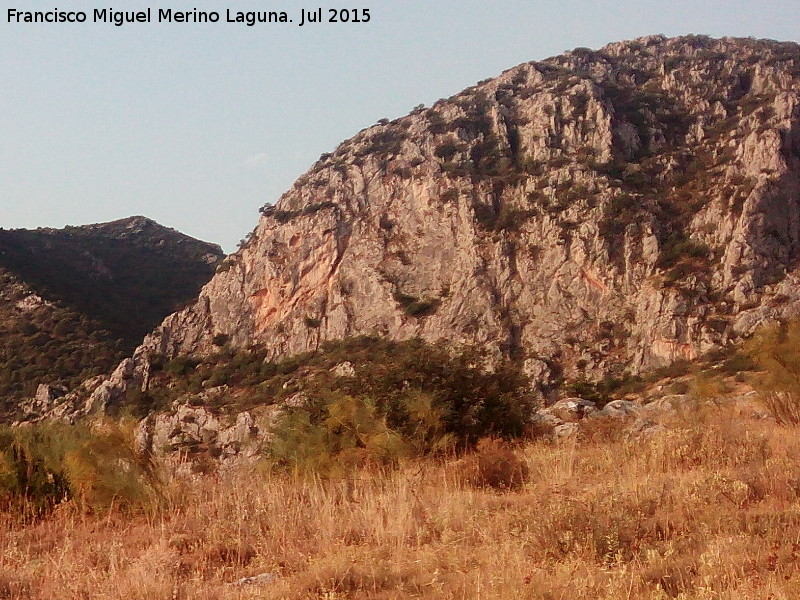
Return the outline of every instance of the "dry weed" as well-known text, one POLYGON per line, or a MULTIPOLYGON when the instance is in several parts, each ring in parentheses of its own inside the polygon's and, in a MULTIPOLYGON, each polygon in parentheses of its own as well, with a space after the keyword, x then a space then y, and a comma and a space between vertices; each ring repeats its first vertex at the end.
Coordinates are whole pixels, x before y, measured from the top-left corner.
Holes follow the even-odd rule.
POLYGON ((692 420, 679 414, 664 432, 647 438, 625 439, 611 424, 599 422, 583 439, 555 445, 541 440, 515 449, 498 442, 485 442, 463 478, 466 461, 414 461, 394 472, 363 472, 349 479, 328 481, 242 470, 168 482, 162 513, 127 516, 117 512, 89 515, 67 505, 35 523, 20 523, 15 514, 0 514, 0 598, 47 600, 65 598, 219 600, 257 598, 398 599, 402 598, 453 599, 703 599, 800 599, 800 435, 769 422, 732 417, 714 405, 692 420), (231 585, 235 580, 264 573, 271 574, 262 585, 231 585), (516 489, 515 493, 497 494, 493 482, 516 489))

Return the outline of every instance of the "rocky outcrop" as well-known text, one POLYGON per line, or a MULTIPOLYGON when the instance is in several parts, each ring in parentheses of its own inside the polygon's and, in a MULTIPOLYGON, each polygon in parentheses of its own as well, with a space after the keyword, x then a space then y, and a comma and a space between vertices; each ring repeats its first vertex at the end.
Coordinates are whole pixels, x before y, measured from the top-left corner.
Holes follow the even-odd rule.
POLYGON ((205 453, 210 457, 224 462, 233 459, 252 459, 260 456, 259 451, 266 438, 266 431, 264 427, 259 427, 253 414, 248 411, 225 417, 215 414, 203 406, 194 406, 184 403, 177 403, 168 411, 153 415, 142 421, 137 431, 137 442, 140 452, 148 452, 160 455, 175 450, 179 450, 187 454, 187 458, 196 458, 198 454, 205 453))
POLYGON ((274 206, 263 207, 260 222, 241 249, 221 263, 195 303, 169 317, 107 381, 92 381, 70 395, 47 397, 53 415, 71 419, 115 406, 130 389, 147 388, 151 358, 210 352, 222 344, 240 348, 259 343, 272 359, 314 349, 323 341, 365 334, 479 344, 520 361, 535 380, 545 382, 637 373, 729 344, 769 320, 794 316, 800 308, 800 50, 792 43, 696 37, 668 39, 658 36, 610 45, 598 51, 581 49, 538 63, 528 63, 403 118, 366 129, 319 160, 274 206))
POLYGON ((658 36, 610 45, 598 51, 579 49, 539 63, 523 64, 431 107, 365 130, 322 157, 273 207, 267 206, 246 245, 224 261, 195 304, 167 318, 138 351, 140 361, 153 354, 206 353, 221 339, 235 346, 266 345, 274 357, 311 350, 325 340, 365 334, 480 344, 524 361, 530 373, 545 379, 562 376, 597 378, 609 372, 637 372, 698 355, 746 335, 765 320, 796 313, 800 304, 797 263, 800 252, 800 53, 797 44, 697 37, 668 39, 658 36))

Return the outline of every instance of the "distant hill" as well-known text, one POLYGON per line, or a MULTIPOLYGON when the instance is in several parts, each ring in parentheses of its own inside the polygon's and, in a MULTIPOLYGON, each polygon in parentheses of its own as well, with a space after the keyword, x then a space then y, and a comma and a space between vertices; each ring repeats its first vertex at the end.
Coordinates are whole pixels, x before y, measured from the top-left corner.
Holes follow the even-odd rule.
POLYGON ((0 401, 8 405, 20 397, 32 395, 38 383, 61 383, 73 386, 87 376, 106 372, 166 316, 197 296, 200 289, 211 277, 223 254, 219 246, 197 240, 143 217, 137 216, 112 222, 61 229, 0 230, 0 401))

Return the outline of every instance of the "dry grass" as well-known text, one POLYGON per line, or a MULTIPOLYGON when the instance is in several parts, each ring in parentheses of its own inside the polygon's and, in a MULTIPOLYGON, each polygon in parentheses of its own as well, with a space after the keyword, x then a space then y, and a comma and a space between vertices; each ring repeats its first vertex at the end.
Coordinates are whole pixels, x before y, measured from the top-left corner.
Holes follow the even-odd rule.
POLYGON ((517 450, 527 466, 528 481, 512 492, 472 486, 458 475, 459 463, 414 462, 390 474, 364 474, 354 481, 326 482, 244 472, 168 483, 169 508, 158 515, 127 520, 115 513, 88 517, 67 505, 40 522, 23 525, 9 515, 0 515, 0 599, 213 599, 258 598, 397 599, 401 598, 506 599, 789 599, 800 598, 800 434, 766 421, 746 420, 715 410, 678 419, 672 428, 653 437, 626 441, 617 428, 601 422, 579 441, 559 444, 531 443, 517 450), (241 577, 273 572, 278 578, 270 584, 241 587, 228 585, 241 577))
POLYGON ((800 399, 796 393, 783 391, 774 391, 763 394, 763 403, 767 412, 775 418, 777 422, 789 426, 795 426, 800 425, 800 399))

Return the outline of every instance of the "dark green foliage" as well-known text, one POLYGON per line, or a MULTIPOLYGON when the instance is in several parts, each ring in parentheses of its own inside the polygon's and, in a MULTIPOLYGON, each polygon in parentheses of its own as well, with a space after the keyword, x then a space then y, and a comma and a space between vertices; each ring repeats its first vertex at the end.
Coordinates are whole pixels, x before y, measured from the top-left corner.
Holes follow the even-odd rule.
POLYGON ((616 398, 621 397, 628 393, 637 391, 642 382, 641 378, 636 377, 625 374, 621 376, 608 374, 598 381, 590 381, 586 379, 573 380, 565 385, 565 390, 567 394, 591 401, 601 408, 616 398))
POLYGON ((434 109, 427 110, 427 115, 429 122, 429 131, 433 134, 437 135, 445 133, 448 131, 448 125, 439 112, 434 109))
POLYGON ((476 202, 473 205, 473 207, 477 223, 483 228, 487 230, 494 230, 497 219, 497 214, 492 206, 476 202))
POLYGON ((230 336, 227 334, 220 333, 213 336, 212 340, 212 344, 217 347, 221 347, 226 345, 230 341, 230 336))
MULTIPOLYGON (((443 161, 442 170, 456 176, 470 176, 474 182, 487 180, 515 184, 526 178, 525 158, 519 155, 519 134, 512 118, 506 119, 505 132, 498 132, 492 116, 494 101, 483 92, 465 93, 455 98, 455 103, 463 109, 464 115, 452 121, 452 130, 459 130, 459 136, 450 138, 438 146, 433 153, 443 161), (458 163, 453 162, 457 155, 467 150, 469 147, 469 157, 458 163), (507 136, 508 148, 502 142, 501 137, 507 136), (466 137, 470 143, 461 142, 466 137)), ((501 97, 503 103, 507 98, 501 97)))
POLYGON ((324 202, 312 204, 298 210, 282 210, 271 207, 267 210, 261 212, 266 216, 270 216, 280 223, 286 223, 297 217, 313 215, 322 210, 331 209, 337 206, 329 200, 324 202))
POLYGON ((379 220, 379 226, 382 230, 386 231, 390 231, 394 228, 394 224, 392 220, 386 215, 382 215, 379 220))
POLYGON ((358 338, 325 345, 322 352, 306 358, 306 364, 321 360, 330 364, 336 356, 356 364, 356 378, 316 379, 304 390, 310 400, 307 405, 287 411, 276 427, 272 458, 282 465, 318 468, 342 462, 349 464, 365 460, 385 464, 405 456, 426 454, 450 447, 469 448, 485 436, 513 437, 521 434, 533 407, 533 400, 527 389, 528 382, 517 367, 505 362, 492 371, 484 369, 485 354, 475 349, 452 350, 443 344, 428 344, 420 340, 393 342, 372 338, 358 338))
POLYGON ((577 118, 584 114, 586 110, 588 103, 589 99, 588 95, 584 92, 579 92, 568 97, 573 108, 575 118, 577 118))
POLYGON ((30 513, 35 516, 51 508, 59 502, 69 497, 70 492, 68 483, 57 461, 53 459, 52 452, 49 447, 53 444, 52 438, 42 429, 27 431, 2 428, 0 432, 0 505, 13 505, 30 513))
POLYGON ((690 274, 706 275, 710 267, 708 260, 710 251, 707 245, 686 238, 679 234, 673 234, 665 240, 662 246, 657 266, 667 270, 667 282, 673 282, 679 280, 690 274))
POLYGON ((164 367, 164 371, 172 375, 179 376, 183 376, 188 374, 198 365, 199 361, 191 357, 181 355, 167 363, 164 367))
POLYGON ((304 321, 305 325, 309 328, 315 329, 320 327, 322 323, 322 319, 306 316, 308 317, 304 317, 304 321))
POLYGON ((527 220, 536 214, 536 210, 526 210, 515 208, 509 204, 504 204, 497 210, 492 206, 476 202, 474 202, 473 207, 477 224, 482 228, 488 231, 518 231, 527 220))
POLYGON ((669 143, 679 143, 687 133, 692 121, 686 110, 678 104, 676 100, 665 94, 658 88, 649 86, 626 85, 608 81, 601 84, 603 92, 613 105, 616 113, 636 127, 643 149, 637 156, 631 158, 635 162, 644 157, 652 136, 652 129, 661 130, 669 143))
POLYGON ((658 369, 654 371, 651 377, 655 380, 662 378, 675 378, 684 376, 690 374, 693 366, 689 361, 683 360, 677 360, 669 365, 658 369))
POLYGON ((141 218, 133 218, 106 224, 53 230, 0 230, 0 420, 13 416, 17 399, 33 396, 39 383, 59 384, 73 389, 89 377, 110 371, 164 317, 195 297, 200 288, 212 275, 221 251, 218 247, 198 241, 141 218), (31 292, 41 295, 47 302, 36 302, 31 292), (16 302, 23 300, 34 303, 21 308, 16 302))
POLYGON ((413 426, 404 410, 394 408, 393 399, 397 399, 410 389, 432 394, 435 399, 435 406, 442 409, 445 430, 455 435, 461 444, 470 444, 487 435, 511 436, 520 434, 532 407, 532 399, 527 390, 527 381, 515 364, 503 363, 492 372, 483 369, 487 357, 481 350, 470 348, 453 351, 443 343, 430 345, 420 340, 393 342, 369 339, 375 358, 367 362, 359 374, 361 381, 350 381, 358 385, 344 391, 374 398, 380 406, 385 407, 391 425, 402 430, 413 426))
POLYGON ((761 328, 745 345, 743 350, 752 361, 758 366, 759 370, 749 378, 752 384, 761 391, 765 407, 772 417, 783 425, 795 427, 800 426, 800 321, 793 319, 761 328))
POLYGON ((642 192, 653 191, 657 186, 656 173, 646 170, 645 167, 649 166, 647 159, 642 161, 639 165, 633 165, 620 160, 616 160, 604 163, 598 162, 590 158, 586 162, 587 166, 596 172, 609 178, 616 185, 631 192, 642 192))
POLYGON ((401 149, 403 140, 405 139, 405 132, 397 128, 383 127, 369 137, 366 145, 360 149, 359 155, 364 156, 370 155, 383 156, 395 155, 399 153, 401 149))
POLYGON ((435 150, 434 154, 439 158, 446 162, 452 161, 456 154, 464 150, 462 145, 456 141, 449 141, 451 140, 441 143, 435 150))
POLYGON ((408 295, 397 289, 394 294, 395 301, 402 306, 407 315, 417 317, 423 317, 434 313, 440 304, 440 300, 436 298, 430 298, 420 299, 415 296, 408 295))
POLYGON ((34 396, 38 383, 58 384, 73 388, 89 377, 110 371, 124 355, 121 342, 115 339, 99 322, 91 320, 72 309, 55 304, 42 304, 24 311, 16 307, 16 302, 27 297, 29 292, 12 276, 0 268, 0 288, 6 295, 0 299, 0 421, 14 415, 16 402, 21 398, 34 396))
POLYGON ((296 410, 283 413, 274 429, 268 455, 273 465, 279 468, 290 468, 313 472, 325 476, 340 476, 355 468, 369 466, 392 466, 402 458, 413 454, 413 446, 389 428, 384 417, 378 413, 374 402, 368 399, 339 394, 331 394, 324 402, 312 409, 296 410))
POLYGON ((459 196, 459 191, 455 188, 451 188, 442 193, 440 198, 442 202, 454 202, 458 200, 459 196))
POLYGON ((138 387, 131 387, 126 394, 125 406, 120 408, 116 406, 109 411, 116 416, 123 414, 139 420, 143 419, 152 412, 165 409, 169 406, 164 394, 152 393, 148 391, 143 391, 138 387))
POLYGON ((526 378, 513 363, 501 363, 493 371, 486 368, 486 353, 473 348, 453 350, 443 343, 430 344, 418 339, 400 342, 368 337, 323 343, 320 350, 299 355, 274 363, 266 360, 266 352, 259 348, 235 351, 228 348, 199 360, 194 368, 179 375, 173 365, 188 364, 185 357, 152 374, 148 393, 131 392, 128 401, 144 407, 148 401, 162 408, 188 392, 196 394, 223 381, 233 390, 208 407, 213 410, 236 412, 278 402, 300 391, 309 399, 307 405, 289 410, 279 426, 282 449, 275 449, 274 459, 284 464, 311 459, 321 447, 329 457, 349 449, 348 461, 364 458, 364 447, 373 462, 391 462, 402 456, 424 454, 454 447, 466 448, 487 435, 511 437, 521 434, 535 404, 526 378), (354 366, 355 376, 336 376, 333 368, 346 360, 354 366))
POLYGON ((491 177, 500 175, 512 166, 509 159, 500 147, 499 140, 493 133, 487 133, 480 142, 476 143, 472 148, 470 152, 470 158, 473 166, 473 170, 476 175, 483 177, 491 177))
POLYGON ((640 199, 629 194, 621 194, 612 198, 608 205, 598 226, 600 234, 604 237, 608 245, 610 255, 619 259, 619 251, 622 246, 622 238, 629 226, 640 221, 643 212, 640 199))
POLYGON ((141 338, 181 305, 193 299, 214 273, 216 261, 223 257, 219 247, 196 240, 143 218, 132 218, 100 225, 81 227, 68 227, 62 230, 0 230, 0 265, 26 283, 48 300, 59 301, 78 312, 98 321, 116 337, 122 338, 125 350, 131 350, 140 342, 141 338), (209 256, 216 258, 210 262, 205 259, 209 256))
POLYGON ((440 302, 438 299, 432 298, 426 298, 426 299, 414 301, 408 304, 404 308, 406 313, 411 316, 418 317, 427 316, 434 313, 438 307, 440 302))
POLYGON ((738 352, 723 362, 722 367, 724 372, 733 374, 745 371, 754 371, 757 367, 756 362, 750 357, 745 354, 739 353, 738 352))

